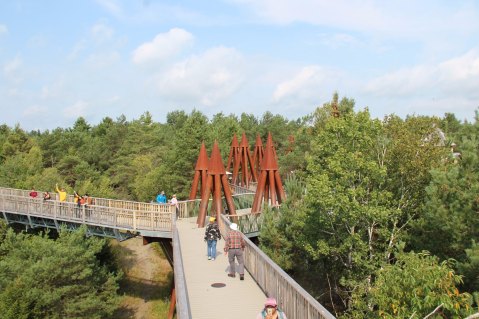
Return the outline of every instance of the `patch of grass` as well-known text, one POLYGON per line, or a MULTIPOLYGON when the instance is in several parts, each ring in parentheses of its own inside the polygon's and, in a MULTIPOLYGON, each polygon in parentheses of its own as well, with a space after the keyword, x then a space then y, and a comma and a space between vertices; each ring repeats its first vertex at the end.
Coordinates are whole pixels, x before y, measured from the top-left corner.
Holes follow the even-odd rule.
POLYGON ((169 310, 171 289, 173 280, 173 272, 171 267, 158 244, 154 243, 147 247, 143 246, 136 238, 136 241, 126 242, 119 244, 112 244, 113 255, 117 263, 125 274, 120 283, 120 289, 119 293, 123 295, 120 307, 115 313, 113 318, 118 319, 123 319, 139 317, 146 318, 166 318, 169 310))

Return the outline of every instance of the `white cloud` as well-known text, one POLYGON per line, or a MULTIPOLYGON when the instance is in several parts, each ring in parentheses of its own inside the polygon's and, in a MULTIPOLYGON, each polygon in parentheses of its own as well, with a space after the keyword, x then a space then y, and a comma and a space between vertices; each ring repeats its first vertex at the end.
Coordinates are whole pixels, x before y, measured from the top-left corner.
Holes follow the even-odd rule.
POLYGON ((420 95, 429 92, 436 95, 445 93, 449 96, 468 96, 471 98, 479 98, 479 93, 477 89, 479 86, 479 54, 476 50, 472 50, 463 55, 434 65, 418 65, 413 67, 401 69, 396 71, 376 78, 369 81, 364 87, 364 91, 374 95, 383 96, 398 97, 408 95, 420 95))
POLYGON ((273 101, 277 103, 281 103, 289 99, 295 99, 299 105, 302 101, 309 103, 315 101, 317 102, 321 92, 323 92, 328 95, 335 90, 335 86, 341 81, 342 74, 337 70, 333 70, 315 65, 304 67, 295 74, 289 79, 278 84, 273 94, 273 101))
POLYGON ((387 95, 393 97, 418 94, 422 93, 421 90, 430 89, 437 86, 438 73, 437 66, 427 65, 420 65, 402 69, 374 78, 365 84, 364 89, 367 93, 371 93, 375 95, 387 95))
POLYGON ((250 8, 261 21, 278 24, 290 24, 296 22, 301 22, 316 25, 327 26, 344 30, 363 32, 374 35, 407 37, 427 41, 440 38, 445 34, 452 34, 460 35, 476 33, 479 28, 479 13, 475 4, 469 2, 429 1, 415 1, 411 0, 387 1, 371 0, 367 1, 357 0, 338 0, 334 1, 324 0, 230 0, 250 8))
POLYGON ((168 70, 157 75, 156 81, 159 94, 165 98, 180 102, 182 101, 195 105, 212 106, 226 99, 239 89, 245 79, 245 73, 246 65, 243 56, 234 49, 221 47, 211 49, 199 56, 193 56, 182 62, 176 64, 168 70))
POLYGON ((89 55, 86 60, 86 64, 87 66, 95 69, 104 68, 110 66, 114 64, 120 60, 120 55, 119 53, 115 51, 110 51, 112 52, 101 52, 89 55))
POLYGON ((192 43, 193 39, 192 34, 182 29, 174 28, 167 32, 159 34, 150 42, 145 43, 139 46, 133 53, 133 62, 136 64, 147 64, 151 62, 162 61, 167 59, 175 55, 192 43))
POLYGON ((6 26, 2 24, 0 24, 0 36, 4 35, 8 33, 8 30, 6 26))
POLYGON ((91 33, 93 37, 98 43, 102 43, 109 40, 113 37, 114 31, 112 28, 106 25, 101 23, 96 23, 91 29, 91 33))
POLYGON ((82 100, 79 100, 72 105, 68 107, 64 108, 62 112, 65 117, 70 118, 77 118, 81 116, 85 117, 87 109, 89 105, 88 103, 82 100))
POLYGON ((97 3, 101 5, 103 7, 111 14, 115 16, 121 16, 122 14, 122 9, 118 1, 114 0, 97 0, 97 3))
POLYGON ((40 115, 45 116, 47 115, 48 110, 46 107, 42 106, 35 105, 33 106, 28 107, 23 111, 23 115, 26 116, 36 116, 40 115))
POLYGON ((337 33, 333 34, 321 34, 320 37, 320 41, 325 45, 334 49, 345 46, 355 46, 361 44, 361 41, 360 41, 355 37, 349 34, 343 33, 337 33))
POLYGON ((71 51, 68 55, 67 58, 69 61, 74 60, 80 55, 80 53, 84 51, 87 47, 86 41, 85 40, 81 40, 77 42, 71 51))
POLYGON ((62 75, 62 77, 60 77, 55 81, 51 84, 47 85, 44 85, 41 90, 40 95, 41 99, 49 99, 54 98, 61 97, 65 90, 65 79, 62 75))
POLYGON ((10 61, 5 64, 3 69, 4 73, 6 76, 10 76, 17 72, 21 67, 23 63, 21 58, 17 56, 12 60, 10 61))

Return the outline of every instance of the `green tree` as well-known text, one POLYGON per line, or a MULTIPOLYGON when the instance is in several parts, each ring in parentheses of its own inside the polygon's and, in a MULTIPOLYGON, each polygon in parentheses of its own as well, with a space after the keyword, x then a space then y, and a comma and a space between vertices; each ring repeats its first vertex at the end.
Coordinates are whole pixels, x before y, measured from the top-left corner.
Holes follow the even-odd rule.
POLYGON ((109 272, 107 267, 99 262, 97 256, 104 248, 106 241, 94 237, 86 238, 86 229, 74 233, 62 232, 57 240, 49 239, 46 235, 36 236, 21 234, 16 234, 10 229, 0 246, 1 257, 0 262, 0 311, 4 319, 15 318, 104 318, 110 316, 116 308, 119 300, 117 294, 119 275, 109 272))
POLYGON ((364 295, 355 297, 354 309, 346 316, 353 318, 408 318, 415 319, 426 318, 429 314, 429 318, 462 318, 471 312, 470 302, 471 298, 468 293, 460 293, 456 286, 463 282, 461 277, 455 274, 452 268, 452 261, 444 261, 440 263, 437 258, 426 253, 398 252, 394 263, 383 267, 376 272, 376 278, 374 283, 367 294, 362 290, 358 289, 355 293, 364 295))
POLYGON ((324 283, 329 279, 331 299, 342 301, 336 306, 348 308, 351 301, 351 292, 365 282, 370 284, 374 271, 387 261, 391 249, 390 241, 397 229, 390 222, 399 219, 401 211, 391 205, 392 194, 383 187, 387 171, 381 164, 380 157, 376 151, 378 147, 378 141, 382 135, 382 126, 380 121, 371 119, 368 110, 360 112, 344 114, 337 118, 332 117, 326 122, 323 130, 313 137, 307 170, 307 194, 306 199, 307 213, 303 238, 310 262, 325 266, 322 270, 328 278, 323 277, 324 283))
POLYGON ((465 250, 471 247, 471 240, 479 237, 479 223, 477 219, 477 212, 479 208, 479 173, 477 169, 479 162, 479 153, 478 140, 476 136, 464 137, 461 143, 462 153, 462 159, 457 162, 450 161, 442 167, 432 171, 432 180, 426 191, 424 212, 413 224, 410 241, 412 247, 417 250, 422 249, 427 250, 443 259, 453 258, 461 262, 466 258, 465 250))
POLYGON ((411 220, 417 218, 421 211, 421 207, 426 194, 425 190, 431 180, 430 170, 441 166, 449 151, 446 147, 446 138, 438 126, 439 119, 428 117, 409 116, 405 121, 396 116, 387 116, 383 123, 385 133, 380 139, 378 145, 378 153, 383 154, 382 163, 388 170, 386 187, 393 195, 396 206, 407 214, 407 218, 411 220))

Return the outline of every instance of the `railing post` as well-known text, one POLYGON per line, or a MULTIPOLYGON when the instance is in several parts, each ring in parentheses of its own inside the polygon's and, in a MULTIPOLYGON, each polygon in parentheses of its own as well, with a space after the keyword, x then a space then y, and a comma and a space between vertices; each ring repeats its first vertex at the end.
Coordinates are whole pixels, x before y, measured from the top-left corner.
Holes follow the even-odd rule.
POLYGON ((82 207, 82 221, 84 225, 86 220, 85 216, 86 218, 85 213, 85 205, 80 206, 82 207))
POLYGON ((137 228, 137 218, 136 220, 137 216, 136 211, 133 211, 133 230, 136 230, 137 228))

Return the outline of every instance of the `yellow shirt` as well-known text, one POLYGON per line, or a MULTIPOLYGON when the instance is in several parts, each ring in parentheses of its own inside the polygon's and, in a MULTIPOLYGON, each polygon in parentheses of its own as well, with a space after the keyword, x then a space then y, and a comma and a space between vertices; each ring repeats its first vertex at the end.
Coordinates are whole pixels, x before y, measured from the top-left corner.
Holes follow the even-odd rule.
POLYGON ((56 187, 56 191, 58 192, 59 196, 59 200, 63 202, 66 201, 67 195, 66 191, 61 191, 58 187, 57 185, 56 187))

